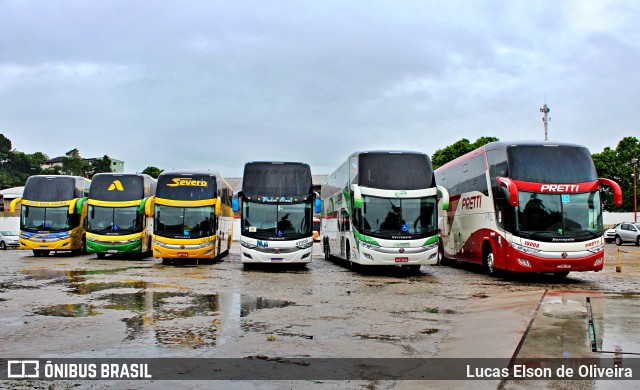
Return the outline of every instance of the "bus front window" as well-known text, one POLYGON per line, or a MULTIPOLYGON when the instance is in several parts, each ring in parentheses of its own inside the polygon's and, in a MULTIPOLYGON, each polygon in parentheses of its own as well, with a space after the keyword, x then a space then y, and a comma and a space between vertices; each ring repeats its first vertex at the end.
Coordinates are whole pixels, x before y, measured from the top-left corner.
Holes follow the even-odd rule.
POLYGON ((599 235, 602 230, 602 214, 599 195, 598 191, 588 193, 568 194, 541 194, 521 191, 519 195, 519 204, 516 217, 516 225, 519 232, 528 236, 535 235, 550 237, 557 236, 567 236, 574 237, 584 235, 591 237, 599 235))
POLYGON ((90 205, 88 211, 88 230, 97 233, 112 233, 110 232, 125 234, 133 233, 141 231, 141 216, 139 215, 137 206, 116 208, 110 207, 103 207, 90 205))
POLYGON ((23 206, 22 209, 21 228, 25 230, 40 231, 57 231, 68 230, 70 227, 70 217, 67 206, 60 207, 46 208, 39 207, 23 206))
POLYGON ((405 199, 398 199, 382 198, 371 196, 363 195, 362 200, 362 220, 359 224, 361 229, 367 232, 384 236, 399 235, 424 236, 434 234, 437 228, 436 198, 432 197, 405 199))
POLYGON ((185 208, 156 205, 156 213, 155 218, 154 233, 162 236, 173 237, 191 237, 195 238, 211 236, 215 234, 215 228, 214 208, 210 206, 185 208))
POLYGON ((310 203, 286 204, 255 203, 247 201, 243 201, 243 219, 242 230, 243 234, 267 237, 298 237, 312 234, 312 208, 310 203))

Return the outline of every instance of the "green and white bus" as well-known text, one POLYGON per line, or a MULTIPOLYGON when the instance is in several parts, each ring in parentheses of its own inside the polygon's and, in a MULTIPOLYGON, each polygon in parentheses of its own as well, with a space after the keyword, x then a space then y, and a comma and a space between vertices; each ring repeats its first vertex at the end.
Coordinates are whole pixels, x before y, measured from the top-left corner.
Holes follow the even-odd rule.
POLYGON ((444 188, 436 188, 433 170, 429 157, 424 153, 401 151, 354 152, 338 169, 326 177, 321 186, 322 210, 322 224, 321 229, 323 248, 326 260, 333 256, 360 265, 388 265, 404 267, 416 272, 423 265, 436 264, 438 260, 438 206, 437 191, 442 192, 441 207, 446 209, 448 204, 448 194, 444 188))
POLYGON ((156 181, 150 175, 139 174, 99 173, 93 177, 88 202, 88 226, 86 238, 87 244, 87 252, 96 254, 98 258, 104 258, 106 254, 134 254, 144 257, 151 256, 151 244, 153 228, 153 215, 146 203, 155 195, 156 181))

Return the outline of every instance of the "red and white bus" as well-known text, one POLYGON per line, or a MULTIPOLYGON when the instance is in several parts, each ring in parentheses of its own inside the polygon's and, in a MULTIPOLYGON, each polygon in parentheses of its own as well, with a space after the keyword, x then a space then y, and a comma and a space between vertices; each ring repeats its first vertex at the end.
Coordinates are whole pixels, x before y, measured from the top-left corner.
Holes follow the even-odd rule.
POLYGON ((622 204, 621 189, 617 183, 607 179, 598 179, 591 155, 587 148, 572 144, 544 142, 494 142, 477 149, 448 163, 435 171, 437 184, 446 188, 451 196, 448 212, 440 212, 441 250, 442 258, 481 264, 486 273, 493 276, 499 270, 552 273, 564 277, 571 271, 601 271, 604 264, 604 243, 600 188, 602 184, 612 188, 616 207, 622 204))

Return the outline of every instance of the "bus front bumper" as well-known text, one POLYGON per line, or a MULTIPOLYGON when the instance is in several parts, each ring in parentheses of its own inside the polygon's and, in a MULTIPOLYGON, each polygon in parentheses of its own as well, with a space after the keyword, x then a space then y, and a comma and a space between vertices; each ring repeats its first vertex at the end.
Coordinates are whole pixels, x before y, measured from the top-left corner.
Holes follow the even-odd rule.
POLYGON ((312 258, 313 246, 305 249, 299 249, 284 253, 282 252, 293 248, 270 248, 270 251, 261 251, 254 249, 250 249, 243 246, 241 249, 241 263, 251 263, 255 264, 264 263, 304 264, 311 262, 312 258))
POLYGON ((369 248, 361 243, 359 260, 358 262, 363 265, 394 265, 399 266, 422 265, 433 265, 437 264, 437 255, 438 249, 437 245, 431 245, 427 247, 417 247, 395 248, 383 247, 369 248))
POLYGON ((563 253, 567 258, 543 258, 521 252, 513 249, 511 255, 511 259, 509 260, 508 269, 515 272, 561 273, 566 272, 601 271, 604 266, 604 250, 596 253, 580 257, 573 257, 568 253, 563 253))
POLYGON ((199 259, 211 259, 215 257, 215 246, 217 241, 215 239, 209 242, 202 244, 168 244, 154 239, 152 244, 153 252, 153 256, 159 258, 182 259, 192 258, 199 259))
POLYGON ((72 237, 55 241, 46 241, 48 242, 37 241, 20 238, 20 242, 19 249, 24 250, 33 250, 56 251, 69 251, 73 250, 80 249, 80 243, 74 243, 72 237))
POLYGON ((87 252, 90 253, 106 253, 110 254, 131 253, 140 253, 142 249, 142 242, 140 238, 136 240, 130 240, 123 242, 119 242, 116 240, 108 242, 102 241, 93 241, 87 240, 86 244, 87 252))

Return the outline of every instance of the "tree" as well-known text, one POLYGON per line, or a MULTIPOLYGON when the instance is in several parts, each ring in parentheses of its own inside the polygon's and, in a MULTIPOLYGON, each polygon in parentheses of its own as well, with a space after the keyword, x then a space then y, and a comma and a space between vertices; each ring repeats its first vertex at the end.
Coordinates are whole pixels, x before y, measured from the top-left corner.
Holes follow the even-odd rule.
POLYGON ((107 173, 112 172, 112 161, 106 154, 100 159, 94 159, 91 164, 89 168, 90 176, 92 177, 98 173, 107 173))
POLYGON ((603 152, 592 155, 595 167, 599 177, 607 178, 615 181, 621 186, 623 197, 623 203, 621 207, 615 207, 613 204, 613 196, 612 192, 608 187, 604 187, 601 191, 603 206, 604 211, 614 211, 618 212, 627 211, 633 211, 633 201, 634 197, 633 188, 633 158, 640 158, 640 141, 635 137, 624 137, 618 144, 615 150, 606 147, 603 152))
POLYGON ((3 135, 5 134, 0 134, 0 163, 4 163, 4 162, 8 161, 10 155, 12 150, 12 143, 8 138, 3 135))
POLYGON ((154 166, 149 166, 143 170, 142 173, 150 175, 152 177, 157 179, 159 175, 164 171, 154 166))
POLYGON ((81 176, 85 176, 85 174, 89 172, 90 168, 90 164, 81 158, 79 150, 75 148, 66 153, 62 163, 62 173, 70 175, 81 176))
POLYGON ((455 159, 488 143, 498 141, 499 139, 495 137, 486 137, 484 136, 477 139, 473 144, 468 139, 464 138, 442 149, 437 150, 432 156, 432 160, 433 168, 436 169, 455 159))

